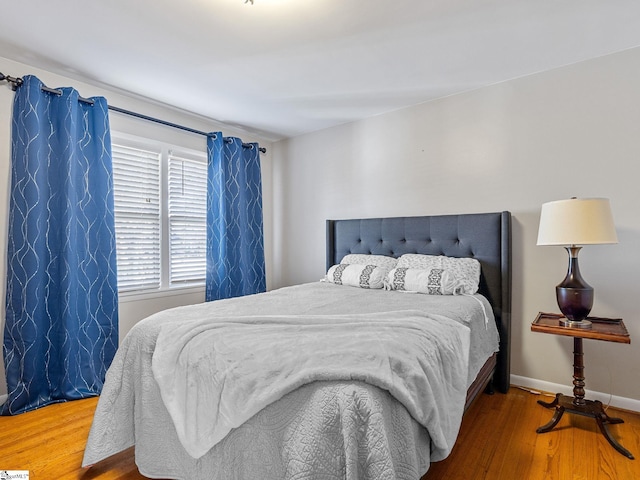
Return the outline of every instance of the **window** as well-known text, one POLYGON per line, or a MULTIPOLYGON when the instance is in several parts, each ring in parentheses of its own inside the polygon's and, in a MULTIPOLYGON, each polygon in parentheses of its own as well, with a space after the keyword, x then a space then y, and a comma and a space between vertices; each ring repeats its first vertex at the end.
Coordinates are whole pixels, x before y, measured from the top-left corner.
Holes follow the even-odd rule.
POLYGON ((118 280, 119 293, 134 293, 155 291, 203 284, 205 279, 206 259, 206 208, 207 166, 205 154, 149 141, 135 140, 126 136, 114 138, 112 145, 118 280))
POLYGON ((118 276, 118 288, 120 292, 161 287, 161 255, 160 232, 161 219, 160 206, 160 153, 136 149, 118 145, 112 145, 117 262, 118 276))
POLYGON ((187 284, 204 280, 206 265, 206 205, 207 183, 207 167, 206 162, 179 157, 170 152, 169 156, 168 183, 169 251, 170 264, 169 279, 170 285, 187 284))

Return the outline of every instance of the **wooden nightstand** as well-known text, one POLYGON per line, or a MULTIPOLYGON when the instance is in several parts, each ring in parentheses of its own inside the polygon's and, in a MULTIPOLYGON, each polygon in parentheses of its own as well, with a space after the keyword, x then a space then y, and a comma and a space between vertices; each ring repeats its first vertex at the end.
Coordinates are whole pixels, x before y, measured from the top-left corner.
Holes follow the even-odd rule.
POLYGON ((595 418, 600 429, 607 440, 616 450, 630 459, 634 459, 633 455, 613 438, 608 430, 607 425, 623 423, 621 418, 608 417, 600 401, 585 400, 584 354, 582 342, 584 338, 630 344, 630 336, 622 320, 593 317, 588 318, 592 323, 592 328, 588 329, 567 327, 560 325, 560 320, 565 318, 561 314, 545 313, 540 312, 531 326, 531 331, 574 337, 574 354, 573 397, 563 395, 558 393, 552 402, 537 401, 546 408, 555 408, 555 413, 549 422, 537 429, 537 433, 546 433, 553 429, 561 419, 565 411, 572 413, 595 418))

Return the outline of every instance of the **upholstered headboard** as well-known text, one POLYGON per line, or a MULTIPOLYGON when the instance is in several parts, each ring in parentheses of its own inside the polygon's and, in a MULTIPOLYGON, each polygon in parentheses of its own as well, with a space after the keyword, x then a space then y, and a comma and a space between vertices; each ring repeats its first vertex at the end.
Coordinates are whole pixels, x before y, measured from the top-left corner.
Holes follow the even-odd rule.
POLYGON ((498 355, 494 384, 499 391, 505 392, 509 389, 510 363, 511 285, 511 214, 507 211, 495 213, 468 214, 412 217, 376 218, 340 220, 327 220, 327 268, 339 262, 348 253, 377 254, 398 257, 406 253, 414 253, 476 258, 481 264, 480 292, 491 303, 500 335, 500 351, 498 355))

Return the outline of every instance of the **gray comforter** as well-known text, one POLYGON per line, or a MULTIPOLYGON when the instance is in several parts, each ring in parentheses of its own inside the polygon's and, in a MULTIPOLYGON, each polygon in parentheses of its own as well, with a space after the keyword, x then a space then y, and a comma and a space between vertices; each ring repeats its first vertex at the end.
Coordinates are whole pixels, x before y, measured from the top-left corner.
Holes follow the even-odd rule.
MULTIPOLYGON (((492 320, 485 325, 484 311, 491 312, 488 303, 480 297, 442 297, 367 290, 321 283, 315 283, 282 289, 260 295, 168 310, 140 322, 123 341, 111 368, 97 409, 82 464, 86 466, 136 444, 136 464, 144 475, 155 478, 198 479, 316 479, 418 479, 428 468, 429 462, 447 455, 461 419, 464 392, 488 356, 497 350, 497 335, 492 320), (445 324, 451 319, 471 331, 470 353, 460 352, 464 370, 462 379, 447 379, 445 383, 462 386, 462 396, 448 393, 450 410, 441 405, 424 406, 424 418, 417 419, 416 408, 401 402, 388 390, 357 379, 329 379, 305 384, 266 405, 219 441, 205 446, 193 456, 189 454, 189 444, 176 433, 187 424, 176 423, 175 409, 190 413, 199 409, 183 408, 191 395, 184 395, 189 388, 201 389, 204 382, 172 384, 178 402, 164 402, 168 388, 157 381, 177 357, 166 356, 158 365, 158 343, 165 343, 185 325, 204 317, 221 322, 238 316, 275 315, 356 315, 385 311, 396 312, 403 310, 417 310, 445 324), (156 377, 153 373, 154 353, 156 357, 156 377), (175 412, 173 420, 166 405, 175 412)), ((189 419, 207 426, 211 418, 206 415, 189 419)), ((433 366, 445 376, 453 374, 441 364, 433 366)))

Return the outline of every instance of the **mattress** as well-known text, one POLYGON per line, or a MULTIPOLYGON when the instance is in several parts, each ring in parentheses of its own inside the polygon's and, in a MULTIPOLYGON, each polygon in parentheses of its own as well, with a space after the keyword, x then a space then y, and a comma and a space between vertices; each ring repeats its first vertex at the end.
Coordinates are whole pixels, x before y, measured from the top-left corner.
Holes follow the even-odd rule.
MULTIPOLYGON (((83 466, 89 466, 135 444, 136 464, 143 475, 153 478, 200 479, 210 478, 267 479, 417 479, 426 472, 431 461, 439 459, 448 452, 435 451, 428 431, 389 391, 358 380, 317 381, 303 385, 264 407, 199 458, 189 455, 178 437, 174 423, 162 399, 160 388, 152 371, 152 361, 158 338, 164 326, 207 316, 214 320, 253 315, 358 315, 414 310, 449 319, 468 328, 470 341, 465 384, 470 385, 486 360, 498 349, 498 335, 488 302, 481 296, 437 296, 363 289, 317 282, 251 296, 168 310, 139 322, 124 340, 110 369, 98 405, 85 451, 83 466)), ((461 416, 452 420, 458 427, 461 416)))

